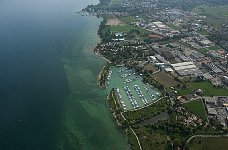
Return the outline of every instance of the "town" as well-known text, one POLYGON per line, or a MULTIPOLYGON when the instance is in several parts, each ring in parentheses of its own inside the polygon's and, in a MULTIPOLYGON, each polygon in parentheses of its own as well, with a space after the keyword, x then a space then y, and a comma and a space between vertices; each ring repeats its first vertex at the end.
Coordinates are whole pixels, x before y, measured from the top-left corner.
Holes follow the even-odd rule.
POLYGON ((227 38, 228 24, 228 17, 222 14, 223 11, 228 11, 228 5, 222 6, 218 5, 217 7, 221 7, 219 20, 214 20, 206 15, 210 8, 205 4, 214 3, 209 1, 183 0, 184 1, 173 0, 169 1, 165 0, 100 0, 100 4, 89 6, 78 13, 82 15, 93 15, 103 18, 98 33, 101 38, 101 42, 95 48, 94 52, 108 60, 107 66, 102 69, 99 80, 101 87, 109 89, 111 91, 108 97, 109 107, 119 126, 124 128, 129 139, 129 143, 132 149, 195 149, 196 146, 201 147, 211 143, 202 143, 206 137, 208 141, 223 141, 220 147, 210 149, 225 149, 228 139, 226 138, 228 125, 228 42, 227 38))

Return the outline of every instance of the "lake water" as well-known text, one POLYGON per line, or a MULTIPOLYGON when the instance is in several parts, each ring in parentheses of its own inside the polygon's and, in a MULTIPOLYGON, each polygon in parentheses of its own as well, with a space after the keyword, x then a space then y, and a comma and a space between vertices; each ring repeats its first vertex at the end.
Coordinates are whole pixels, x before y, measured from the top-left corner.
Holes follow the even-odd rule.
POLYGON ((100 90, 96 85, 96 77, 102 66, 105 62, 93 54, 93 47, 100 41, 96 33, 101 20, 94 17, 83 17, 73 13, 81 9, 89 4, 94 4, 98 2, 97 0, 11 0, 0 0, 0 119, 0 150, 83 150, 128 149, 126 138, 119 129, 115 126, 105 102, 106 91, 100 90))

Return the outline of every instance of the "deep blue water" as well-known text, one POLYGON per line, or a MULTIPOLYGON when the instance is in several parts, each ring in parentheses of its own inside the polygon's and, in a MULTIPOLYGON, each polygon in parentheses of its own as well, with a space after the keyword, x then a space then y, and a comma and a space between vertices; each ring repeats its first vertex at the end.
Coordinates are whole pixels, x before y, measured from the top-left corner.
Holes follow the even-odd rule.
POLYGON ((119 130, 115 126, 110 117, 110 115, 104 101, 105 92, 98 89, 95 85, 96 76, 103 62, 96 57, 88 54, 85 50, 95 46, 96 42, 98 42, 96 33, 100 20, 93 17, 81 17, 72 12, 82 9, 86 5, 98 2, 95 0, 10 0, 1 0, 0 3, 0 150, 47 150, 64 149, 68 150, 75 149, 126 149, 126 140, 119 130))

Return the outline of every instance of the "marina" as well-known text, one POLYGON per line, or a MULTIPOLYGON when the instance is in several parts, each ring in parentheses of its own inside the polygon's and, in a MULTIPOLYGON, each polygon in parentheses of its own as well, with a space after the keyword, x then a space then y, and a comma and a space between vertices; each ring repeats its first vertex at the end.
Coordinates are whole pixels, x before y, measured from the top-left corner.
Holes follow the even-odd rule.
POLYGON ((141 108, 146 107, 157 100, 161 95, 161 93, 154 87, 148 84, 144 84, 142 80, 142 77, 136 73, 133 69, 129 69, 126 67, 113 67, 109 72, 107 79, 108 86, 108 90, 115 88, 116 91, 116 95, 119 101, 119 103, 124 111, 140 109, 141 108))

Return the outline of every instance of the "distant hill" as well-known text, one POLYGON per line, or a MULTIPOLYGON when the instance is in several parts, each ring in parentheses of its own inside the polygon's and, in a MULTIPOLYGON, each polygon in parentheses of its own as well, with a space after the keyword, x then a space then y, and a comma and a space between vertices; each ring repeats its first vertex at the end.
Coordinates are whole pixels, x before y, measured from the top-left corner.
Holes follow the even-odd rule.
POLYGON ((107 4, 112 0, 99 0, 101 4, 107 4))
POLYGON ((214 4, 228 4, 228 0, 203 0, 206 2, 214 4))

